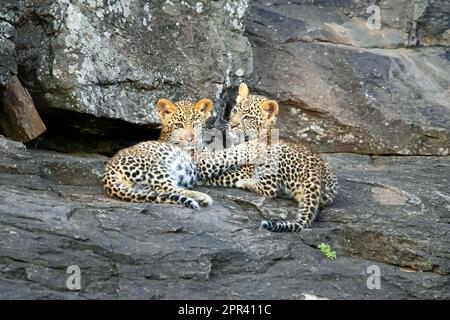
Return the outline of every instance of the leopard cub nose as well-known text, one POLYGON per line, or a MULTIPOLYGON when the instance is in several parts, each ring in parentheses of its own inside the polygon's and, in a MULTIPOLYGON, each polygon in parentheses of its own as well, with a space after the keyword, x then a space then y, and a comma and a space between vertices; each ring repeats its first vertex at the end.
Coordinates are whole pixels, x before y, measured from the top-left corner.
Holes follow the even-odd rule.
POLYGON ((194 137, 194 134, 192 130, 186 130, 183 135, 183 136, 185 140, 190 142, 193 141, 194 137))
POLYGON ((233 128, 237 127, 240 123, 239 119, 233 118, 232 120, 231 118, 230 124, 229 122, 231 128, 233 128))

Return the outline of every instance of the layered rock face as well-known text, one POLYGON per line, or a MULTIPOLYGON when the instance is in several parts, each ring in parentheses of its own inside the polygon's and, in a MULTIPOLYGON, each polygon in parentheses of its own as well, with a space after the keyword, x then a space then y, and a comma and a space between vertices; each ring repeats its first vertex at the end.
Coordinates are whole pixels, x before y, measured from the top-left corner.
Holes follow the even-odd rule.
POLYGON ((252 53, 247 38, 243 36, 243 18, 248 5, 246 0, 201 1, 83 0, 74 1, 62 0, 30 1, 22 1, 20 9, 21 20, 16 41, 18 61, 22 71, 21 77, 41 108, 61 109, 90 114, 98 117, 119 118, 132 123, 159 125, 153 106, 157 99, 163 97, 172 99, 210 97, 219 101, 225 89, 252 72, 252 53))
POLYGON ((327 152, 348 152, 378 154, 394 154, 447 155, 450 148, 450 40, 450 3, 446 1, 377 1, 381 19, 378 27, 373 21, 375 12, 366 1, 252 1, 247 31, 254 50, 254 69, 252 85, 262 93, 278 98, 282 104, 279 123, 284 138, 303 141, 309 144, 316 150, 327 152))
MULTIPOLYGON (((6 44, 2 44, 4 60, 3 69, 10 68, 15 73, 19 65, 21 81, 32 95, 40 111, 54 113, 55 109, 73 111, 98 117, 121 119, 134 124, 160 125, 153 108, 156 99, 163 97, 174 99, 209 97, 215 100, 217 115, 222 117, 224 105, 232 103, 227 92, 242 81, 251 79, 251 87, 257 91, 279 100, 282 106, 279 123, 284 138, 306 142, 318 151, 375 154, 430 155, 447 155, 450 148, 450 102, 449 50, 450 4, 445 1, 379 1, 375 7, 366 1, 286 1, 157 1, 83 0, 31 1, 8 2, 3 7, 2 29, 6 44)), ((8 72, 2 72, 2 83, 6 81, 8 72)))

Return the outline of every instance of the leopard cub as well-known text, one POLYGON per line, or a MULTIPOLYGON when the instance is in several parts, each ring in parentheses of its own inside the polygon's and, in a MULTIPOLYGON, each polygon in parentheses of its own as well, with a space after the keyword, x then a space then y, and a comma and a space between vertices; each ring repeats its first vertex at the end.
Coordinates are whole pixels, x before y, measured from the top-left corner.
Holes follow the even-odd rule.
POLYGON ((160 99, 157 104, 158 113, 162 123, 162 130, 158 141, 146 141, 119 151, 108 163, 105 168, 102 179, 105 192, 111 197, 125 201, 181 204, 194 209, 204 206, 211 205, 213 201, 209 195, 188 189, 192 188, 197 182, 199 178, 196 164, 188 151, 197 147, 201 140, 196 129, 203 127, 206 121, 211 115, 213 105, 210 99, 203 99, 196 103, 188 101, 181 101, 174 103, 166 99, 160 99))
POLYGON ((245 133, 252 132, 256 138, 237 146, 249 156, 259 154, 259 162, 238 165, 234 168, 203 182, 203 184, 220 186, 241 188, 258 194, 268 198, 273 198, 282 193, 296 200, 298 204, 298 211, 294 221, 262 221, 262 227, 268 230, 276 232, 289 231, 298 231, 311 225, 317 215, 319 208, 332 202, 336 194, 337 182, 335 173, 322 158, 300 143, 290 143, 282 141, 272 141, 272 131, 279 109, 278 103, 263 96, 250 94, 247 85, 243 83, 240 87, 235 106, 232 111, 229 126, 232 132, 239 133, 245 133))

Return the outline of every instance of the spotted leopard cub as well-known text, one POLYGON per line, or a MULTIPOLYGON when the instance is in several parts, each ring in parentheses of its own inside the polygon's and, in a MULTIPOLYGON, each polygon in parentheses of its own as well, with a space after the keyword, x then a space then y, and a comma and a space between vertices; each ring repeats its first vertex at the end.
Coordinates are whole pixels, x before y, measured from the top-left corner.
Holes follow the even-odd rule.
POLYGON ((282 193, 296 200, 299 207, 295 221, 262 221, 262 227, 268 230, 276 232, 291 231, 299 231, 311 225, 317 215, 319 208, 332 202, 336 194, 337 181, 335 174, 324 160, 304 145, 274 140, 272 131, 279 109, 278 103, 263 96, 249 94, 247 85, 241 84, 235 106, 232 111, 229 125, 233 133, 250 133, 255 138, 243 144, 249 154, 259 154, 259 163, 241 165, 208 180, 203 184, 240 188, 257 193, 268 198, 273 198, 282 193))
POLYGON ((202 141, 197 128, 202 128, 206 121, 211 115, 213 105, 210 99, 203 99, 195 104, 189 101, 181 101, 174 103, 166 99, 160 99, 157 103, 157 108, 162 124, 162 128, 159 141, 147 141, 119 151, 106 165, 102 179, 105 192, 111 197, 125 201, 181 204, 194 209, 212 204, 212 198, 206 194, 188 189, 192 188, 199 179, 197 167, 189 151, 199 147, 202 141))

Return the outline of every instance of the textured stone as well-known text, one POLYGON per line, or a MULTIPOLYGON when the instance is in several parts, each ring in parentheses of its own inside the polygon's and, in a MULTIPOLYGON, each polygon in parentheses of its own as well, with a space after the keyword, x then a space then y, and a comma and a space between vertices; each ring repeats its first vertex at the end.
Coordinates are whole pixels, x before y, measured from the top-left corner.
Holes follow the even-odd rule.
POLYGON ((13 0, 3 0, 0 6, 0 102, 2 99, 4 90, 9 83, 11 75, 17 74, 17 65, 15 59, 15 44, 14 42, 16 34, 15 24, 16 24, 18 20, 17 1, 13 0))
POLYGON ((448 71, 450 67, 448 33, 450 4, 442 1, 409 1, 404 7, 390 1, 381 1, 382 27, 379 31, 367 27, 367 3, 362 1, 315 1, 270 1, 252 1, 247 29, 254 51, 254 71, 252 85, 255 90, 278 99, 281 103, 279 125, 282 137, 293 140, 301 140, 318 150, 328 152, 348 152, 374 154, 447 155, 450 148, 450 76, 448 71), (407 31, 405 23, 411 25, 416 22, 416 48, 410 42, 412 31, 407 31), (416 7, 424 9, 419 14, 416 7), (419 16, 413 18, 413 11, 419 16))
MULTIPOLYGON (((151 105, 162 96, 174 99, 207 96, 231 104, 231 89, 241 80, 249 77, 253 90, 278 99, 282 107, 278 122, 284 138, 304 141, 317 150, 345 152, 325 156, 337 172, 339 185, 336 201, 321 212, 313 227, 298 234, 275 234, 259 229, 262 218, 290 218, 295 212, 295 202, 283 199, 268 200, 242 190, 198 187, 212 196, 214 205, 197 211, 175 205, 133 204, 111 200, 102 193, 100 178, 106 156, 65 154, 26 148, 23 144, 0 137, 0 298, 9 299, 171 299, 315 299, 450 299, 450 215, 449 100, 448 1, 376 1, 382 11, 382 29, 367 29, 367 1, 353 0, 252 1, 245 29, 253 48, 253 58, 243 31, 247 1, 151 1, 51 0, 18 2, 9 0, 0 4, 0 82, 6 86, 17 71, 15 56, 17 52, 21 78, 56 131, 45 146, 67 151, 115 150, 112 139, 128 140, 137 126, 124 130, 122 124, 88 116, 119 118, 128 122, 158 124, 151 105), (81 267, 81 291, 66 289, 67 269, 71 264, 81 267), (381 270, 381 289, 367 289, 368 268, 376 265, 381 270), (82 145, 69 130, 62 136, 68 124, 90 134, 82 145), (316 247, 327 242, 337 254, 337 260, 328 260, 316 247), (373 156, 354 153, 387 154, 391 156, 373 156), (119 135, 106 135, 114 129, 119 135), (408 156, 414 154, 439 156, 408 156)), ((138 139, 149 139, 147 130, 138 139)))
POLYGON ((104 166, 105 158, 58 154, 51 152, 26 150, 21 144, 0 138, 0 164, 13 160, 16 170, 0 165, 0 281, 0 297, 6 299, 18 298, 113 299, 121 298, 184 299, 238 298, 247 299, 309 299, 313 297, 333 299, 400 299, 423 298, 449 299, 450 245, 450 197, 448 193, 450 157, 377 157, 343 154, 331 155, 327 157, 337 171, 340 185, 335 203, 323 210, 313 227, 298 234, 274 234, 258 228, 262 217, 290 216, 296 205, 288 199, 265 200, 251 193, 236 189, 198 188, 214 197, 215 203, 210 207, 195 211, 180 206, 124 203, 107 198, 102 193, 98 174, 104 166), (69 291, 65 286, 68 275, 66 271, 71 264, 81 267, 81 291, 69 291), (366 286, 368 266, 377 265, 381 271, 381 290, 369 290, 366 286), (327 260, 316 246, 323 242, 328 243, 337 253, 337 260, 327 260), (19 154, 21 158, 10 158, 19 154))
POLYGON ((233 83, 239 82, 242 77, 236 76, 236 71, 241 69, 242 75, 249 75, 252 70, 252 54, 247 38, 243 36, 243 21, 247 6, 247 0, 231 1, 166 0, 150 1, 131 0, 91 1, 44 0, 38 1, 24 1, 21 9, 22 21, 18 30, 18 63, 23 71, 22 77, 41 107, 49 112, 55 108, 94 115, 98 117, 117 118, 130 122, 158 125, 159 121, 153 108, 156 100, 163 97, 172 99, 209 97, 219 100, 224 90, 233 83))
POLYGON ((448 46, 450 38, 450 5, 447 1, 407 0, 384 0, 378 1, 356 0, 331 0, 315 1, 301 0, 297 1, 281 0, 264 1, 260 0, 252 0, 251 5, 248 33, 263 36, 281 43, 302 41, 303 42, 327 42, 336 44, 349 45, 364 48, 387 48, 391 49, 403 47, 428 46, 448 46), (380 11, 380 24, 379 29, 372 23, 375 11, 374 6, 375 2, 380 11))

